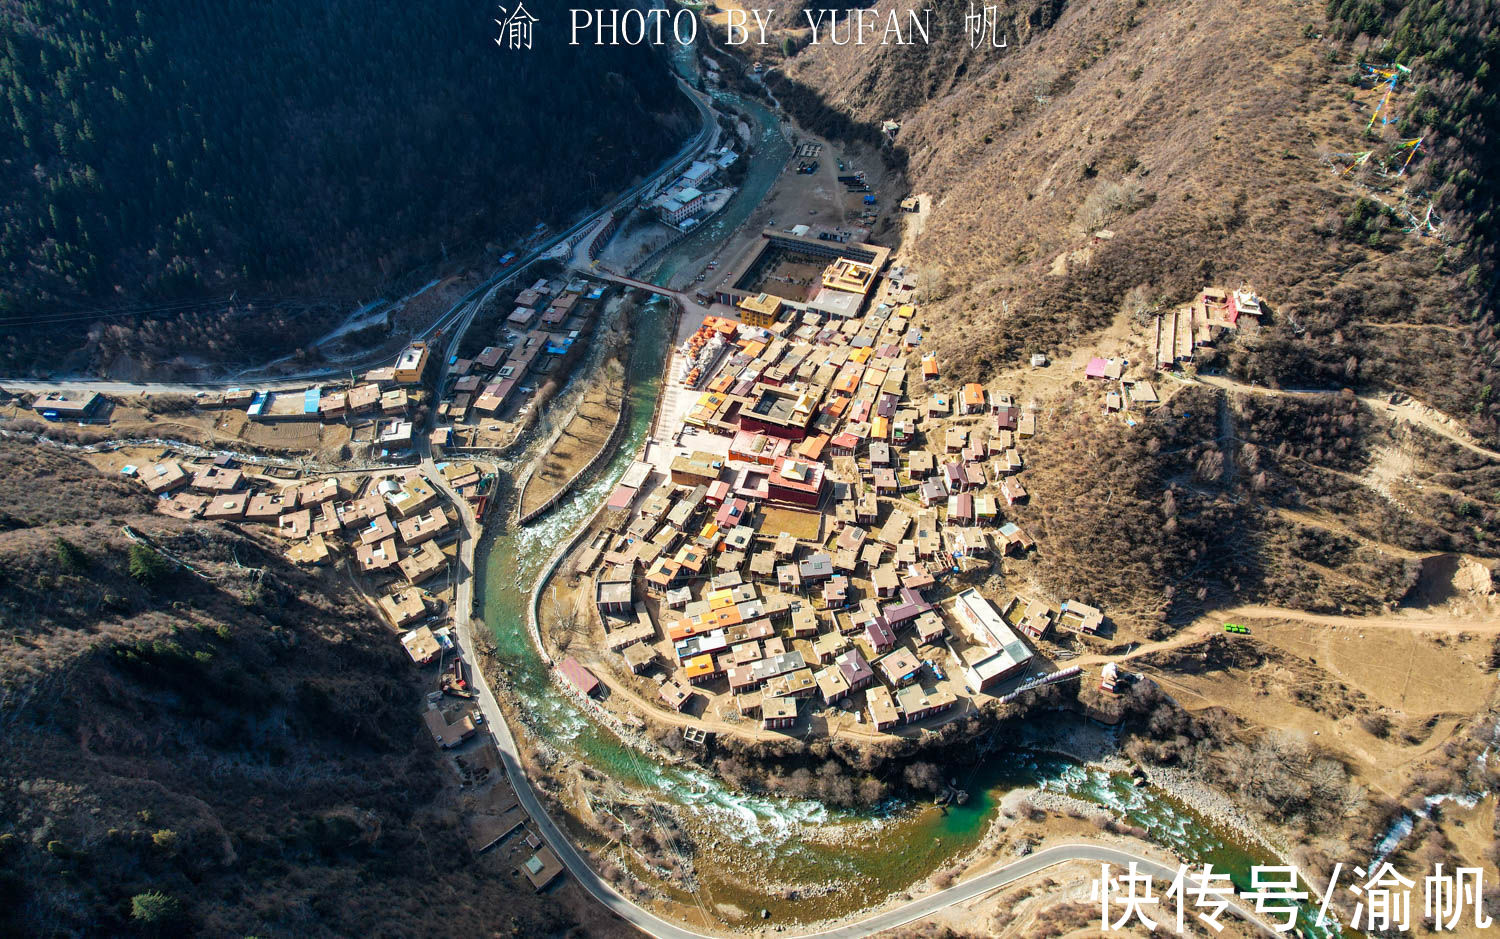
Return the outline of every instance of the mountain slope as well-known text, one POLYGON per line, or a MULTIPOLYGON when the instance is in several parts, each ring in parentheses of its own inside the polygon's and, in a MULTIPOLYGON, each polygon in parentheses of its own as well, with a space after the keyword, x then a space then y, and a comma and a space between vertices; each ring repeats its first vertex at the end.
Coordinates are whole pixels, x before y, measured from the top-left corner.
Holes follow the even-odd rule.
POLYGON ((132 899, 157 892, 182 911, 160 934, 299 936, 335 935, 560 934, 578 926, 598 932, 596 909, 568 910, 557 895, 537 897, 492 855, 469 856, 446 772, 420 719, 421 693, 409 661, 387 627, 377 622, 339 573, 311 574, 288 566, 277 547, 231 527, 191 525, 153 515, 144 493, 57 451, 0 441, 0 494, 10 511, 0 538, 0 617, 7 640, 0 658, 0 739, 7 757, 0 778, 0 933, 38 936, 121 935, 150 927, 132 915, 132 899), (143 559, 121 528, 127 524, 204 575, 143 559))
POLYGON ((421 266, 567 218, 660 162, 692 131, 692 113, 656 53, 646 48, 567 46, 562 5, 544 2, 529 7, 540 21, 530 50, 498 47, 497 9, 445 0, 428 4, 273 1, 240 8, 206 3, 27 2, 0 5, 0 88, 8 112, 0 136, 0 332, 12 338, 0 363, 12 372, 45 355, 77 351, 92 327, 132 328, 136 309, 215 317, 197 328, 194 353, 210 360, 244 345, 277 352, 306 342, 331 315, 370 298, 383 283, 421 266), (248 327, 220 314, 229 295, 258 304, 248 327))
MULTIPOLYGON (((990 375, 1036 351, 1076 348, 1120 315, 1185 301, 1204 284, 1250 282, 1273 308, 1267 329, 1226 349, 1226 364, 1241 377, 1269 383, 1402 389, 1494 436, 1494 398, 1483 390, 1496 373, 1488 296, 1493 280, 1492 223, 1483 203, 1470 198, 1484 136, 1458 120, 1434 120, 1408 175, 1398 180, 1339 178, 1321 159, 1337 152, 1373 150, 1379 160, 1399 137, 1419 135, 1424 123, 1414 119, 1363 133, 1380 90, 1352 81, 1365 59, 1385 64, 1387 52, 1334 42, 1322 11, 1297 3, 1025 2, 1006 4, 1009 50, 969 49, 962 4, 937 3, 933 21, 947 25, 930 47, 806 47, 786 65, 793 104, 812 96, 867 127, 890 117, 903 122, 896 145, 912 190, 931 193, 936 210, 907 258, 928 271, 938 347, 968 375, 990 375), (1383 210, 1406 190, 1418 212, 1429 196, 1446 224, 1442 239, 1405 234, 1403 217, 1383 210), (1057 270, 1059 255, 1091 247, 1092 261, 1057 270), (1114 239, 1091 246, 1089 235, 1105 227, 1114 239)), ((1453 77, 1437 65, 1416 57, 1410 89, 1395 98, 1401 113, 1430 117, 1453 77)), ((1477 117, 1489 99, 1463 86, 1454 92, 1477 117)))
POLYGON ((940 357, 945 385, 974 379, 1039 399, 1045 427, 1024 449, 1031 503, 1008 511, 1039 538, 1038 558, 1014 571, 1057 597, 1079 596, 1108 608, 1117 622, 1152 629, 1250 599, 1291 608, 1371 612, 1422 597, 1423 557, 1447 551, 1482 559, 1480 581, 1488 580, 1500 531, 1495 462, 1385 408, 1390 392, 1405 392, 1449 415, 1494 447, 1496 352, 1488 293, 1495 277, 1486 137, 1493 80, 1473 63, 1494 40, 1494 4, 1448 12, 1422 3, 1334 4, 1330 12, 1304 4, 1017 1, 1000 8, 1009 49, 972 49, 964 32, 965 4, 937 3, 931 47, 805 45, 767 81, 798 118, 830 133, 868 138, 888 118, 902 125, 889 154, 911 192, 927 193, 932 209, 900 254, 920 275, 927 342, 940 357), (1102 394, 1071 369, 1078 355, 1144 334, 1152 312, 1189 301, 1204 286, 1252 284, 1269 306, 1260 329, 1243 329, 1198 355, 1198 370, 1228 375, 1218 388, 1158 382, 1169 404, 1132 414, 1134 425, 1100 412, 1102 394), (1410 63, 1410 81, 1393 99, 1401 120, 1364 131, 1384 90, 1359 77, 1365 61, 1410 63), (1414 207, 1430 199, 1442 233, 1419 237, 1388 209, 1404 195, 1414 207), (1373 171, 1400 138, 1424 134, 1424 143, 1405 175, 1373 171), (1337 39, 1361 28, 1401 37, 1396 47, 1337 39), (1332 154, 1370 150, 1365 168, 1345 173, 1332 154), (1323 396, 1262 395, 1265 386, 1328 390, 1323 396), (1032 352, 1052 353, 1058 364, 1034 373, 1026 363, 1032 352))

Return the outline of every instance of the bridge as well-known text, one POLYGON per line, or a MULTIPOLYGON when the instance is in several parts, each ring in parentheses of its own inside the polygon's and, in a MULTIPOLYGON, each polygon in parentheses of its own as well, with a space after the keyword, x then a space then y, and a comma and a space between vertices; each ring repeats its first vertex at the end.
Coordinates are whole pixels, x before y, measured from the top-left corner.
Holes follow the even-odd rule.
POLYGON ((583 271, 590 277, 638 289, 673 300, 682 306, 684 312, 700 316, 708 315, 711 311, 711 305, 703 304, 692 295, 686 292, 665 287, 615 273, 601 267, 583 271))

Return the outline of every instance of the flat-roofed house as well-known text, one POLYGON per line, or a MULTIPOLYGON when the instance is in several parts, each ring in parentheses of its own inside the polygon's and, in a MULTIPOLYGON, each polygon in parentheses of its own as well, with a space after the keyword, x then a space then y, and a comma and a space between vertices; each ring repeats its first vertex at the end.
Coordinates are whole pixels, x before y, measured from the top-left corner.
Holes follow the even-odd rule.
POLYGON ((209 501, 203 510, 202 517, 209 520, 231 520, 241 518, 246 510, 251 495, 247 490, 242 492, 218 494, 209 497, 209 501))
POLYGON ((659 689, 659 698, 675 711, 681 712, 687 707, 695 693, 674 680, 669 679, 662 683, 659 689))
POLYGON ((925 719, 949 710, 955 705, 957 699, 951 692, 939 688, 927 689, 915 684, 898 690, 895 696, 905 720, 910 723, 925 719))
POLYGON ((48 391, 37 396, 32 405, 32 410, 49 420, 86 420, 93 416, 106 399, 96 392, 81 390, 66 390, 64 391, 48 391))
POLYGON ((599 581, 596 585, 596 605, 601 613, 607 615, 623 615, 632 612, 634 602, 632 581, 627 580, 622 581, 599 581))
POLYGON ((450 723, 439 709, 433 708, 424 713, 424 719, 437 744, 443 749, 451 749, 460 745, 475 734, 476 728, 471 716, 466 714, 457 721, 450 723))
POLYGON ((908 648, 898 648, 876 660, 875 664, 879 669, 888 684, 894 687, 900 687, 918 679, 922 664, 908 648))
POLYGON ((830 665, 816 672, 815 677, 820 696, 828 704, 834 704, 846 697, 850 692, 849 685, 842 671, 836 666, 830 665))
POLYGON ((954 597, 952 611, 976 644, 954 655, 964 663, 966 677, 972 690, 982 692, 1023 671, 1033 656, 1031 650, 987 600, 971 587, 954 597))
POLYGON ((452 521, 442 506, 436 506, 426 513, 412 516, 402 519, 397 528, 403 542, 409 546, 414 547, 438 537, 450 529, 452 521))
POLYGON ((399 354, 395 363, 393 377, 396 384, 410 385, 420 383, 426 370, 429 360, 429 351, 426 342, 413 342, 399 354))
POLYGON ((429 579, 446 567, 446 556, 433 542, 429 541, 422 544, 419 549, 398 562, 402 573, 410 583, 417 584, 429 579))
POLYGON ((1080 633, 1091 635, 1097 633, 1103 622, 1103 613, 1094 607, 1077 600, 1066 600, 1061 605, 1061 613, 1058 624, 1080 633))
POLYGON ((423 626, 408 632, 401 637, 401 643, 413 661, 418 664, 427 664, 436 659, 442 649, 430 627, 423 626))
POLYGON ((399 561, 395 538, 392 537, 378 543, 360 544, 355 547, 356 567, 363 572, 372 573, 395 567, 399 561))
POLYGON ((866 697, 867 706, 872 724, 877 731, 888 731, 900 725, 902 718, 901 713, 887 689, 877 686, 868 691, 866 697))
POLYGON ((761 702, 762 724, 763 728, 768 730, 785 729, 791 728, 797 721, 797 698, 786 696, 780 697, 762 698, 761 702))
POLYGON ((401 628, 426 615, 427 609, 423 592, 416 587, 404 587, 378 598, 378 606, 396 628, 401 628))
POLYGON ((142 473, 142 480, 152 494, 160 495, 169 493, 188 485, 192 480, 177 461, 166 461, 155 465, 149 472, 142 473))

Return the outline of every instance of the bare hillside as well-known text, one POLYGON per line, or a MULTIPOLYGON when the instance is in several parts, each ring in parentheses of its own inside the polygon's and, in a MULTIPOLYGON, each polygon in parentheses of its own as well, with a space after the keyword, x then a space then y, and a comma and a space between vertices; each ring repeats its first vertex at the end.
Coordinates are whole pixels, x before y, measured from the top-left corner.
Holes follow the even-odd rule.
POLYGON ((1371 192, 1357 173, 1343 178, 1322 159, 1344 150, 1386 152, 1397 137, 1420 133, 1402 124, 1363 133, 1380 90, 1352 80, 1379 52, 1333 41, 1321 8, 1282 0, 1267 3, 1019 2, 1003 6, 1010 48, 971 50, 963 32, 965 5, 937 3, 931 47, 806 46, 784 66, 789 79, 770 82, 798 115, 830 129, 848 125, 867 133, 888 117, 902 122, 891 157, 905 166, 910 191, 930 193, 934 207, 922 233, 905 253, 924 276, 937 348, 967 376, 990 378, 1033 352, 1079 348, 1117 316, 1182 302, 1208 283, 1251 284, 1272 307, 1267 328, 1224 349, 1220 363, 1246 379, 1282 384, 1403 389, 1493 435, 1485 377, 1491 368, 1491 330, 1481 313, 1489 270, 1457 204, 1443 239, 1403 233, 1405 221, 1382 205, 1435 194, 1441 209, 1457 198, 1431 172, 1439 160, 1453 161, 1458 143, 1435 132, 1396 189, 1371 192))

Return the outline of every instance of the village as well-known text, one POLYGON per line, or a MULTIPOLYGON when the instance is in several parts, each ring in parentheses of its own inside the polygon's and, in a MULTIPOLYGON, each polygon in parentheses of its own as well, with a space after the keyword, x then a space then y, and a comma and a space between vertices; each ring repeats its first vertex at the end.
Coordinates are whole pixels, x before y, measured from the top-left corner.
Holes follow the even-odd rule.
MULTIPOLYGON (((540 637, 561 686, 633 727, 646 718, 679 725, 690 743, 718 734, 912 736, 1038 686, 1088 678, 1068 660, 1107 646, 1113 629, 1105 612, 1076 597, 1050 597, 1008 569, 1038 548, 1013 509, 1032 499, 1026 485, 1027 442, 1050 431, 1038 402, 1001 386, 948 381, 937 355, 924 350, 917 275, 849 223, 753 230, 734 263, 704 269, 692 305, 678 299, 677 332, 651 434, 565 560, 568 592, 543 604, 540 637), (546 618, 582 619, 583 630, 560 645, 546 618)), ((530 827, 485 729, 476 665, 462 652, 457 611, 474 576, 460 556, 463 538, 480 533, 496 499, 496 465, 539 419, 571 377, 608 322, 619 279, 595 263, 618 227, 607 217, 563 246, 574 272, 523 278, 529 285, 487 297, 457 336, 414 339, 390 362, 339 382, 200 393, 171 420, 245 443, 244 459, 218 448, 122 447, 95 461, 145 485, 162 513, 179 519, 266 526, 294 564, 343 567, 431 682, 422 719, 465 787, 475 851, 501 846, 539 891, 563 869, 557 855, 530 827)), ((1032 370, 1083 386, 1124 423, 1163 400, 1152 380, 1193 363, 1195 353, 1261 310, 1253 291, 1211 289, 1096 354, 1083 349, 1065 364, 1032 355, 1032 370)), ((46 421, 87 425, 134 421, 142 405, 91 391, 56 391, 24 403, 46 421)), ((555 504, 616 445, 615 433, 530 513, 521 510, 528 473, 517 488, 517 525, 555 504)), ((1093 672, 1107 693, 1131 679, 1109 661, 1093 672)), ((691 191, 671 190, 649 206, 662 220, 691 191)), ((869 204, 862 173, 838 177, 853 199, 869 204)), ((921 208, 915 195, 900 203, 905 214, 921 208)))
MULTIPOLYGON (((676 383, 643 456, 628 469, 570 563, 590 635, 561 649, 559 675, 579 695, 604 699, 611 709, 674 713, 720 731, 807 733, 916 733, 992 699, 1079 674, 1058 664, 1077 654, 1076 642, 1111 630, 1105 613, 1076 598, 1050 598, 1025 588, 987 597, 976 586, 1036 545, 1007 511, 1027 500, 1025 444, 1044 429, 1036 403, 978 383, 950 386, 935 355, 923 352, 913 273, 890 263, 890 250, 854 239, 864 231, 764 230, 712 291, 712 299, 736 315, 707 315, 674 355, 669 377, 676 383)), ((1079 378, 1100 388, 1100 408, 1125 420, 1161 402, 1151 377, 1184 364, 1243 316, 1260 314, 1253 291, 1209 289, 1182 310, 1160 315, 1137 345, 1157 350, 1155 361, 1088 355, 1079 378)), ((1122 675, 1111 664, 1100 678, 1112 691, 1122 675)))
MULTIPOLYGON (((1025 444, 1041 432, 1037 403, 980 383, 948 384, 936 355, 923 351, 914 274, 891 262, 891 250, 859 240, 866 229, 766 228, 699 298, 723 313, 693 317, 668 365, 669 392, 649 445, 622 477, 569 566, 588 609, 594 638, 560 656, 559 675, 579 695, 596 696, 616 687, 630 691, 611 707, 648 708, 713 725, 795 733, 912 733, 1022 689, 1075 677, 1076 639, 1109 630, 1105 613, 1076 598, 1051 598, 1024 586, 990 597, 977 588, 1036 545, 1009 510, 1027 500, 1025 444)), ((345 557, 416 663, 444 662, 439 688, 461 698, 468 687, 449 624, 461 498, 481 525, 495 480, 484 458, 517 439, 539 383, 568 372, 592 335, 611 285, 576 277, 538 280, 521 290, 477 353, 439 363, 430 344, 415 340, 391 362, 343 385, 200 394, 194 406, 205 414, 242 409, 248 424, 347 427, 365 435, 371 468, 304 477, 296 470, 215 456, 119 466, 159 498, 159 511, 177 518, 265 524, 286 540, 289 559, 314 566, 345 557)), ((1145 362, 1092 354, 1081 359, 1083 380, 1101 386, 1100 408, 1123 419, 1162 400, 1148 377, 1192 362, 1195 351, 1261 310, 1253 291, 1210 288, 1181 309, 1159 314, 1137 341, 1145 362)), ((113 404, 95 392, 37 396, 30 406, 48 420, 108 420, 113 404)), ((437 741, 455 747, 474 733, 474 710, 427 712, 437 741)), ((610 233, 589 231, 583 250, 592 255, 610 233)))

